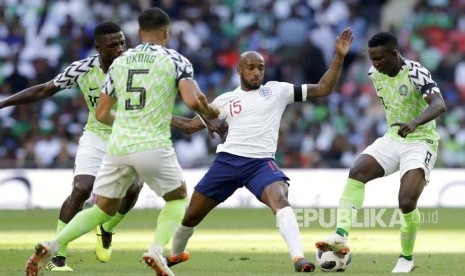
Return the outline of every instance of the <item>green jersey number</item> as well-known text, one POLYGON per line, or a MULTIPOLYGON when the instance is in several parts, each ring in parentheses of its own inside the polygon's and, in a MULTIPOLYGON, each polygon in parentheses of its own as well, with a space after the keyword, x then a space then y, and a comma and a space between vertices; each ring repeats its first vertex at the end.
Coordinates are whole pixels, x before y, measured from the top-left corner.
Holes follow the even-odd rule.
POLYGON ((146 89, 143 87, 134 87, 133 84, 133 79, 134 75, 139 74, 148 74, 150 70, 146 69, 132 69, 128 71, 128 74, 126 90, 129 93, 133 93, 135 92, 139 93, 139 104, 133 104, 131 103, 131 99, 127 99, 125 102, 125 109, 128 110, 136 110, 144 108, 146 99, 146 89))
POLYGON ((99 99, 99 96, 96 96, 88 95, 88 98, 90 103, 92 107, 96 107, 97 104, 99 99))

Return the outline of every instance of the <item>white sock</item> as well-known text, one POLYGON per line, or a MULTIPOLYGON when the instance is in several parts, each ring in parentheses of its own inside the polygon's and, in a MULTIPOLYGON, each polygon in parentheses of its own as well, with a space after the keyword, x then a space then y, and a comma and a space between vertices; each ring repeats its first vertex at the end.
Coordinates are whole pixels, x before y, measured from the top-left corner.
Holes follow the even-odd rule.
POLYGON ((152 244, 149 249, 149 251, 152 251, 157 253, 161 255, 163 255, 163 248, 162 246, 158 244, 152 243, 152 244))
POLYGON ((173 237, 171 253, 171 256, 176 256, 184 252, 187 245, 189 239, 192 235, 194 231, 195 227, 189 227, 181 225, 176 231, 173 237))
POLYGON ((296 257, 304 257, 303 249, 298 224, 293 210, 289 205, 276 213, 277 223, 280 233, 287 245, 290 254, 292 259, 296 257))
POLYGON ((45 241, 41 243, 44 247, 45 246, 50 255, 50 256, 54 256, 59 250, 60 248, 56 240, 51 240, 49 241, 45 241))

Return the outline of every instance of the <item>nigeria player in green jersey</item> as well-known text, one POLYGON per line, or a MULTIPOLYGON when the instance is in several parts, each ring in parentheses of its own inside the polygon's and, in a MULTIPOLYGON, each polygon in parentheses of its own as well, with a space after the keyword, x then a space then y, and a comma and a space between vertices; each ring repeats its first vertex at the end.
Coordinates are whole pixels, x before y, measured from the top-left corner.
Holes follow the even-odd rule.
POLYGON ((159 8, 151 8, 141 13, 138 19, 139 25, 139 35, 142 43, 135 48, 127 51, 114 61, 107 74, 96 111, 96 118, 100 121, 112 126, 107 155, 104 159, 96 178, 93 193, 97 195, 96 203, 93 207, 78 213, 53 240, 44 242, 37 245, 33 254, 26 264, 26 275, 37 275, 39 270, 38 262, 55 253, 62 247, 95 227, 112 219, 120 208, 122 200, 132 181, 137 177, 146 183, 157 195, 162 197, 166 202, 159 215, 153 242, 147 252, 143 254, 143 260, 160 275, 173 275, 162 255, 164 246, 170 241, 176 227, 180 224, 187 202, 187 194, 185 182, 172 145, 170 127, 174 102, 179 91, 182 99, 187 106, 198 113, 206 119, 216 118, 219 113, 218 109, 210 105, 194 80, 192 64, 183 56, 171 49, 165 48, 169 35, 169 16, 159 8), (117 102, 116 116, 110 111, 117 102))
MULTIPOLYGON (((80 139, 75 161, 73 186, 71 193, 62 204, 57 225, 57 233, 81 210, 84 203, 90 196, 97 172, 106 153, 111 127, 96 120, 95 115, 95 109, 106 73, 113 60, 122 54, 126 49, 125 38, 118 24, 111 22, 104 22, 96 26, 94 30, 95 47, 98 53, 85 59, 74 62, 67 67, 51 81, 28 88, 13 95, 0 102, 0 108, 16 105, 36 102, 52 96, 61 90, 78 86, 84 97, 89 110, 88 120, 80 139)), ((103 262, 109 261, 111 257, 111 247, 112 233, 115 226, 122 220, 125 215, 135 204, 142 185, 136 180, 126 194, 120 209, 112 220, 97 227, 97 242, 95 253, 98 259, 103 262)), ((73 271, 66 263, 66 244, 60 250, 45 267, 53 271, 73 271)), ((181 117, 173 116, 173 126, 189 134, 203 128, 203 124, 192 130, 193 125, 190 120, 181 117)), ((222 136, 228 130, 220 122, 214 123, 206 121, 210 133, 217 132, 222 136)))
POLYGON ((331 250, 343 255, 349 253, 348 238, 353 218, 356 214, 356 210, 361 208, 364 200, 365 184, 374 179, 400 171, 400 189, 398 195, 398 203, 403 216, 400 230, 401 253, 392 273, 408 273, 414 268, 413 255, 420 214, 416 203, 429 180, 430 172, 433 168, 436 160, 439 136, 436 130, 435 119, 443 113, 446 109, 440 90, 427 69, 417 62, 403 58, 399 52, 397 40, 393 33, 381 32, 372 36, 368 43, 368 53, 373 65, 368 72, 369 77, 372 81, 385 111, 388 129, 384 136, 379 138, 362 152, 350 170, 348 179, 339 203, 337 214, 337 227, 336 232, 325 239, 316 243, 316 247, 324 251, 331 250))
MULTIPOLYGON (((106 73, 113 60, 121 55, 126 49, 125 37, 119 25, 112 22, 104 22, 97 25, 94 30, 94 36, 95 48, 98 54, 89 57, 72 63, 52 80, 26 89, 15 94, 0 102, 0 108, 9 106, 36 102, 49 97, 64 89, 78 86, 84 97, 89 110, 88 120, 81 137, 76 155, 73 174, 74 176, 71 194, 66 198, 61 207, 56 232, 59 233, 65 226, 82 208, 85 201, 90 197, 97 172, 107 151, 107 144, 111 131, 111 127, 97 121, 95 117, 95 108, 106 73)), ((123 203, 117 214, 113 219, 98 227, 97 245, 95 253, 100 261, 107 262, 111 256, 111 240, 112 230, 135 204, 142 185, 135 181, 124 198, 123 203)), ((66 245, 63 245, 45 268, 55 271, 73 271, 66 263, 66 245)))

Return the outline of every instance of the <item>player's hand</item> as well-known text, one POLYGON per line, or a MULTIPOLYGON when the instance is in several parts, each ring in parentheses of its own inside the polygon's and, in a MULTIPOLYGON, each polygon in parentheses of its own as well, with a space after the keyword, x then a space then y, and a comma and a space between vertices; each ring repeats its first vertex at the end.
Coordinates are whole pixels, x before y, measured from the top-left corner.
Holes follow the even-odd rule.
POLYGON ((391 124, 391 127, 396 126, 400 127, 399 128, 398 132, 396 133, 400 136, 404 138, 409 134, 415 131, 418 125, 412 122, 411 122, 409 123, 395 123, 391 124))
POLYGON ((215 141, 215 137, 214 133, 217 133, 223 141, 226 137, 228 132, 229 126, 225 121, 217 118, 214 119, 206 120, 205 123, 209 133, 210 138, 214 141, 215 141))
POLYGON ((339 36, 337 36, 335 44, 335 53, 338 54, 345 56, 347 53, 350 47, 353 40, 353 31, 349 28, 345 28, 339 36))

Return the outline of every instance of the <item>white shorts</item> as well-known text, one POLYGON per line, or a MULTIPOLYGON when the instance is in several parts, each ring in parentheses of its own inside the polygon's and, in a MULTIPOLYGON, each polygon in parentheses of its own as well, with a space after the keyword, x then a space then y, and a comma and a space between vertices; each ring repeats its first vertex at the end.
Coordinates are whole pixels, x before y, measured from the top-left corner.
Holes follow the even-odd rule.
POLYGON ((183 180, 182 171, 173 148, 167 148, 165 149, 155 149, 147 151, 143 151, 127 155, 119 156, 106 156, 98 173, 94 185, 93 193, 102 196, 109 198, 123 198, 127 190, 136 176, 139 176, 140 180, 146 183, 158 196, 162 196, 171 191, 181 186, 183 180))
POLYGON ((423 169, 425 176, 425 181, 429 181, 430 172, 433 168, 438 154, 427 144, 419 142, 407 142, 395 141, 385 137, 380 137, 372 144, 365 149, 361 154, 368 154, 374 157, 379 164, 381 165, 385 172, 385 176, 389 175, 399 170, 401 178, 407 171, 419 168, 423 169))
POLYGON ((99 169, 102 163, 103 158, 107 155, 107 144, 99 137, 95 134, 90 132, 84 131, 84 132, 79 141, 75 160, 75 164, 73 172, 73 176, 80 175, 89 175, 96 176, 99 169))

